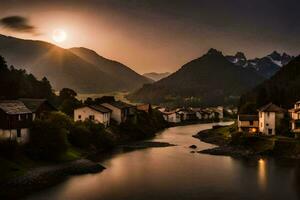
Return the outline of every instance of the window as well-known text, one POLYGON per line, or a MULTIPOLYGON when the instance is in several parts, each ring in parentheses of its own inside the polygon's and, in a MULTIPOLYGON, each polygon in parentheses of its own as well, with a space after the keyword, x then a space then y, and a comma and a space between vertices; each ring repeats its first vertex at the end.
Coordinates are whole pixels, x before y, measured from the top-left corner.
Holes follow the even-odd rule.
POLYGON ((21 136, 21 130, 19 129, 17 129, 17 137, 20 138, 21 136))
POLYGON ((78 119, 81 119, 81 115, 78 115, 78 119))
POLYGON ((250 125, 253 126, 254 122, 252 121, 250 121, 250 125))
POLYGON ((268 122, 266 125, 267 126, 269 126, 268 122))
POLYGON ((90 115, 89 118, 90 120, 94 120, 95 118, 95 116, 94 115, 90 115))
POLYGON ((270 112, 267 112, 267 116, 269 117, 270 116, 270 112))
POLYGON ((272 135, 272 129, 268 129, 268 134, 271 135, 272 135))

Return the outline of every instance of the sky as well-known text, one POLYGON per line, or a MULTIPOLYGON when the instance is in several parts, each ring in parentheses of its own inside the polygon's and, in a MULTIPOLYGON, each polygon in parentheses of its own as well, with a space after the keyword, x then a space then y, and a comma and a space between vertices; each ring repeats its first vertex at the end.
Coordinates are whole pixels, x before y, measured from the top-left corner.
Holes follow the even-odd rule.
POLYGON ((299 55, 300 51, 300 0, 180 0, 66 0, 44 0, 40 1, 32 0, 0 0, 0 17, 7 24, 0 26, 0 34, 4 34, 27 39, 42 40, 54 43, 52 36, 54 31, 58 29, 65 31, 67 35, 66 40, 56 44, 64 48, 77 47, 81 46, 95 50, 101 56, 122 62, 139 73, 154 72, 174 72, 190 60, 200 57, 211 48, 215 48, 227 55, 234 54, 238 51, 244 52, 248 58, 261 57, 269 54, 273 51, 284 52, 294 55, 299 55), (16 15, 21 18, 9 18, 16 15))

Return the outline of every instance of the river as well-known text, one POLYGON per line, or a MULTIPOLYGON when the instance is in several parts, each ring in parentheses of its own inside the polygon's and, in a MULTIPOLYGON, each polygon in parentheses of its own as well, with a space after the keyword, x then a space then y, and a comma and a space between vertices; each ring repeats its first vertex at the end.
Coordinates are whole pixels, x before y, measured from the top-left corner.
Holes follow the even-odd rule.
POLYGON ((250 160, 234 159, 230 157, 220 156, 214 156, 197 153, 191 153, 189 146, 193 144, 197 145, 197 151, 213 147, 213 145, 201 142, 191 136, 202 130, 211 128, 213 124, 198 124, 169 128, 161 132, 153 141, 169 142, 178 146, 159 148, 151 148, 113 155, 112 157, 100 163, 108 169, 98 174, 81 175, 72 177, 60 184, 30 196, 28 199, 33 200, 106 200, 166 200, 233 199, 290 199, 298 199, 300 192, 300 171, 295 163, 287 163, 270 159, 250 160))

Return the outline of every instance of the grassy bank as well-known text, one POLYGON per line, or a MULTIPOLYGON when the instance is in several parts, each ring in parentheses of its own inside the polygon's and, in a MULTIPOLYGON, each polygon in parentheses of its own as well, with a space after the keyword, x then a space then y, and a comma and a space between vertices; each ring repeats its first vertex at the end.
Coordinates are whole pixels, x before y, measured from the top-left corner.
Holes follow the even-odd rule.
POLYGON ((268 156, 288 158, 300 158, 300 140, 288 137, 282 136, 267 136, 256 134, 242 133, 238 132, 236 124, 224 127, 214 127, 213 129, 205 130, 200 132, 196 135, 194 137, 198 138, 202 141, 218 145, 219 147, 202 151, 201 153, 204 153, 216 155, 224 155, 245 157, 246 156, 268 156))

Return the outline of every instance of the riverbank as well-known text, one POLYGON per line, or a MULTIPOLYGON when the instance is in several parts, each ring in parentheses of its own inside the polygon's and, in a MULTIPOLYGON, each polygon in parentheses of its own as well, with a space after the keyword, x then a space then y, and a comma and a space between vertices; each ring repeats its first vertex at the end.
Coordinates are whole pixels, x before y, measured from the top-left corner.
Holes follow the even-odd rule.
POLYGON ((174 146, 176 145, 164 142, 140 141, 131 142, 120 145, 110 151, 99 153, 101 154, 89 155, 85 155, 90 159, 81 158, 76 160, 64 162, 59 164, 40 164, 44 166, 37 166, 30 169, 25 172, 21 175, 15 175, 9 179, 0 181, 0 199, 18 199, 44 189, 55 185, 63 181, 67 178, 71 176, 85 174, 90 174, 99 173, 106 169, 106 168, 97 162, 100 160, 104 160, 113 154, 118 153, 137 150, 149 148, 158 148, 174 146))
POLYGON ((213 155, 219 155, 235 157, 244 158, 251 158, 272 157, 288 159, 300 159, 300 141, 296 139, 288 137, 280 136, 267 136, 257 135, 242 133, 237 132, 237 129, 235 124, 223 127, 213 127, 213 129, 205 130, 201 131, 192 137, 197 138, 204 142, 213 144, 217 145, 217 147, 200 151, 197 153, 203 153, 213 155))
POLYGON ((1 199, 17 199, 25 196, 33 192, 49 187, 58 183, 70 176, 91 173, 97 173, 102 171, 106 168, 99 164, 86 159, 79 159, 79 160, 68 162, 67 163, 45 166, 34 168, 26 172, 24 175, 15 177, 3 183, 0 183, 0 195, 1 199))

